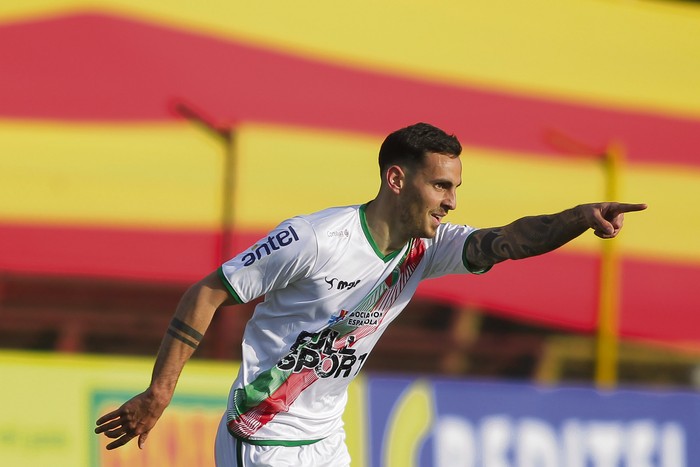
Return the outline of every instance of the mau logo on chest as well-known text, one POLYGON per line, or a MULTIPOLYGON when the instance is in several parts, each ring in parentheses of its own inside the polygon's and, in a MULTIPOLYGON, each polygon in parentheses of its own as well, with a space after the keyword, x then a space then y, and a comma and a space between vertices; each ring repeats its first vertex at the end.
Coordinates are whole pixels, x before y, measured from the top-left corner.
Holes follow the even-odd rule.
POLYGON ((331 278, 325 277, 324 280, 329 286, 328 291, 335 288, 338 290, 349 290, 353 288, 361 282, 360 279, 353 281, 349 282, 345 281, 335 278, 331 278))

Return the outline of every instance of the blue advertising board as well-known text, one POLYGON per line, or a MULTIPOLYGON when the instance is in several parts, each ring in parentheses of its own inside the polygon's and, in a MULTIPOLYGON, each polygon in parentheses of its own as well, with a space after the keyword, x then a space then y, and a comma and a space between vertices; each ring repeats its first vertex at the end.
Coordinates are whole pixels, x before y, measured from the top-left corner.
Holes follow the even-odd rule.
POLYGON ((700 395, 689 393, 620 390, 603 392, 588 388, 544 387, 522 384, 485 383, 450 380, 373 377, 367 378, 371 448, 369 453, 370 465, 388 467, 685 467, 700 466, 700 446, 696 439, 700 430, 700 395))

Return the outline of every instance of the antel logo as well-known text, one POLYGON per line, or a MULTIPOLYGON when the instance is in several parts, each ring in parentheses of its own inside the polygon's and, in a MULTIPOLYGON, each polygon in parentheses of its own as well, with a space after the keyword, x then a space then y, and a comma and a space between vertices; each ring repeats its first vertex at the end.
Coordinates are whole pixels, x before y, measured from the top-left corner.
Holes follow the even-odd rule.
POLYGON ((283 247, 287 246, 300 239, 291 225, 287 229, 279 232, 276 235, 267 237, 266 241, 253 245, 250 249, 251 251, 247 253, 242 257, 243 265, 245 267, 250 266, 263 257, 270 255, 274 251, 278 250, 283 247))

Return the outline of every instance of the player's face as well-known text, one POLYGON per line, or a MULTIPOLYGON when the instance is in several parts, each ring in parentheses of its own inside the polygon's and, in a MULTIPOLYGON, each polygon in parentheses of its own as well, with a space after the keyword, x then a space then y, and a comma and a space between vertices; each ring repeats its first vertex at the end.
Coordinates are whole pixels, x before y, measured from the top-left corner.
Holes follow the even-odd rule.
POLYGON ((436 153, 428 153, 425 157, 423 166, 418 169, 410 170, 406 172, 405 186, 400 195, 401 204, 400 215, 401 223, 410 237, 432 238, 436 235, 437 229, 444 216, 451 210, 456 209, 456 189, 461 183, 461 171, 462 167, 460 158, 436 153))

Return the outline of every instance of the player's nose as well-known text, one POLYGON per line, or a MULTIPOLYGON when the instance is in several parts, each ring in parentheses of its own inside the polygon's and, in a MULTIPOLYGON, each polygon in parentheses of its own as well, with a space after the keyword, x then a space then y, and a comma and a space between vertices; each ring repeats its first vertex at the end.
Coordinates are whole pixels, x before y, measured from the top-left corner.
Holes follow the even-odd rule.
POLYGON ((442 203, 442 207, 447 213, 447 211, 456 209, 456 205, 457 201, 456 198, 456 194, 454 190, 449 190, 446 194, 445 198, 444 198, 442 203))

